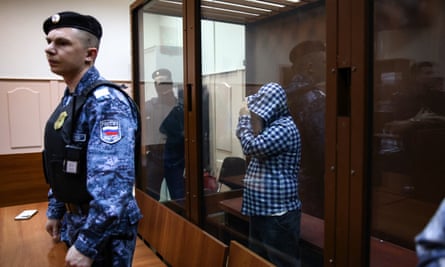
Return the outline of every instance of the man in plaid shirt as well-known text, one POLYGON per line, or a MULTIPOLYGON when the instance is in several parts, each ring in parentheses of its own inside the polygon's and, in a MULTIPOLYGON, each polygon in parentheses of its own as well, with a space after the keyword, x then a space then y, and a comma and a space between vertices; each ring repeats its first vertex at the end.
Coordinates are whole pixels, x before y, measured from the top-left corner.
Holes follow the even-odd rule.
POLYGON ((247 97, 247 106, 241 108, 236 134, 241 144, 243 153, 251 158, 245 176, 242 209, 242 213, 250 217, 249 247, 258 254, 272 262, 277 266, 299 266, 299 244, 301 209, 301 202, 298 195, 298 176, 301 158, 301 143, 299 131, 288 110, 286 94, 283 88, 278 83, 269 83, 262 86, 256 94, 247 97), (257 117, 261 123, 261 130, 257 132, 253 129, 253 117, 257 117))

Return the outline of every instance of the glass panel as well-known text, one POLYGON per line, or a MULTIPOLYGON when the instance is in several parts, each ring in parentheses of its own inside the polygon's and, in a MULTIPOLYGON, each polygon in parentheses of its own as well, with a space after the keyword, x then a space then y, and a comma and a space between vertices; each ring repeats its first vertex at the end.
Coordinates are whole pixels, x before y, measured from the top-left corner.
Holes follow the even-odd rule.
POLYGON ((181 3, 160 2, 162 1, 151 1, 142 8, 139 14, 140 44, 140 75, 141 87, 140 92, 142 127, 142 145, 145 155, 142 159, 142 181, 140 181, 141 189, 160 201, 164 201, 172 199, 183 199, 185 183, 184 178, 184 124, 183 101, 183 39, 182 34, 183 30, 181 13, 182 7, 181 3))
MULTIPOLYGON (((372 207, 372 235, 382 240, 391 242, 409 249, 414 250, 414 237, 423 229, 444 196, 445 181, 443 177, 445 167, 442 154, 445 149, 445 90, 443 80, 445 69, 445 27, 443 22, 445 17, 445 2, 438 0, 427 1, 379 0, 374 3, 374 93, 372 207)), ((379 252, 371 250, 371 254, 379 252)), ((371 257, 371 261, 376 257, 371 257)))
MULTIPOLYGON (((301 220, 302 230, 309 219, 320 222, 315 234, 322 238, 324 229, 322 225, 324 194, 324 147, 325 77, 325 7, 322 1, 306 1, 301 3, 281 1, 201 1, 202 29, 202 60, 203 108, 208 111, 203 114, 205 142, 204 146, 205 186, 205 205, 207 214, 206 229, 225 242, 235 239, 247 245, 248 241, 249 218, 240 212, 243 194, 244 179, 249 163, 253 158, 245 157, 236 133, 240 108, 246 97, 255 93, 262 85, 273 81, 281 84, 287 94, 288 105, 292 116, 300 131, 303 149, 301 167, 298 178, 298 188, 304 214, 301 220)), ((307 250, 302 257, 311 266, 322 266, 321 253, 310 260, 307 250)), ((251 113, 253 130, 258 134, 255 115, 251 113)), ((302 231, 301 238, 307 238, 307 231, 302 231)), ((298 225, 298 219, 294 224, 298 225)))

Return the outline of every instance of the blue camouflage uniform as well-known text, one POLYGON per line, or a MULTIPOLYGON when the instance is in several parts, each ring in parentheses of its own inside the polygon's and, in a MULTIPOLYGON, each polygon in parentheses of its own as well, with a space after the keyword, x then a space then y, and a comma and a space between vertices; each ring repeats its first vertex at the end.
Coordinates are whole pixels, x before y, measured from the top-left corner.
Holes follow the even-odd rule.
MULTIPOLYGON (((48 195, 49 201, 47 217, 51 219, 62 219, 61 239, 69 246, 74 245, 78 251, 94 260, 93 266, 131 266, 135 245, 138 221, 142 217, 133 194, 133 190, 135 182, 135 154, 136 132, 138 127, 137 110, 133 109, 125 95, 117 89, 105 86, 101 86, 86 100, 73 131, 73 140, 76 145, 87 145, 86 156, 86 177, 87 189, 92 198, 87 212, 71 213, 67 211, 65 203, 58 201, 50 188, 48 195)), ((79 94, 97 80, 103 80, 96 68, 92 67, 84 74, 74 93, 79 94)), ((62 102, 65 106, 73 98, 66 89, 62 102)))
POLYGON ((417 255, 419 260, 418 267, 438 267, 445 266, 445 199, 443 199, 439 207, 436 212, 422 232, 418 234, 415 238, 417 255))

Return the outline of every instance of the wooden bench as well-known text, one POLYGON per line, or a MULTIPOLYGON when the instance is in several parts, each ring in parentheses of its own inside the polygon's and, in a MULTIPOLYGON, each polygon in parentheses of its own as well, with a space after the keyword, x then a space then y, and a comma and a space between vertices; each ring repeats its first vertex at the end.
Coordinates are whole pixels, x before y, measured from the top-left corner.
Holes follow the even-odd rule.
MULTIPOLYGON (((216 267, 261 266, 257 261, 259 257, 232 239, 229 247, 195 225, 179 215, 163 204, 155 200, 137 188, 136 197, 139 206, 144 216, 139 223, 138 233, 148 246, 139 242, 135 253, 135 264, 138 257, 143 261, 153 260, 152 253, 157 254, 164 261, 163 265, 148 265, 152 266, 192 267, 201 266, 209 266, 216 267), (145 253, 146 259, 140 256, 145 253), (254 254, 246 256, 246 254, 254 254)), ((400 266, 414 266, 416 260, 413 252, 379 240, 371 238, 372 253, 370 266, 399 266, 396 261, 402 257, 387 257, 391 255, 404 255, 400 266)), ((301 240, 306 246, 317 250, 322 256, 323 244, 324 222, 320 219, 306 214, 302 214, 302 226, 301 240)), ((248 223, 247 217, 240 214, 241 198, 236 198, 220 200, 221 207, 227 214, 237 218, 241 221, 248 223)), ((319 264, 312 266, 323 266, 319 264)), ((136 266, 146 266, 142 264, 136 266)))
MULTIPOLYGON (((388 242, 384 242, 381 240, 371 236, 370 243, 371 250, 370 261, 370 267, 383 267, 398 266, 415 267, 417 262, 416 255, 414 251, 404 248, 388 242)), ((308 214, 302 213, 301 222, 301 233, 300 240, 303 246, 321 256, 323 255, 324 239, 324 222, 323 220, 308 214)), ((231 199, 227 199, 220 202, 221 207, 226 213, 229 216, 239 219, 238 221, 243 221, 248 224, 248 217, 241 214, 241 210, 242 198, 240 197, 231 199)), ((310 257, 313 254, 309 254, 310 257)), ((320 259, 314 259, 317 261, 320 259)))
POLYGON ((227 262, 227 267, 274 267, 275 265, 261 257, 256 254, 243 245, 233 239, 231 242, 230 240, 229 254, 227 262))
POLYGON ((215 238, 191 222, 182 217, 161 203, 155 200, 140 190, 136 190, 136 198, 144 217, 140 222, 138 231, 141 236, 149 245, 169 266, 176 267, 185 267, 206 266, 225 267, 228 250, 228 246, 215 238))
POLYGON ((47 201, 47 197, 49 186, 46 184, 43 172, 41 153, 26 153, 24 154, 16 154, 0 155, 0 169, 2 170, 1 177, 2 186, 0 188, 0 207, 4 207, 23 204, 47 201))
MULTIPOLYGON (((306 243, 314 248, 319 249, 321 253, 323 246, 324 239, 323 232, 324 222, 320 219, 305 213, 302 213, 301 218, 301 241, 306 243)), ((230 217, 231 216, 238 219, 242 221, 246 224, 248 224, 248 217, 241 214, 242 197, 235 197, 237 198, 228 199, 224 200, 219 203, 221 207, 226 213, 230 217)))

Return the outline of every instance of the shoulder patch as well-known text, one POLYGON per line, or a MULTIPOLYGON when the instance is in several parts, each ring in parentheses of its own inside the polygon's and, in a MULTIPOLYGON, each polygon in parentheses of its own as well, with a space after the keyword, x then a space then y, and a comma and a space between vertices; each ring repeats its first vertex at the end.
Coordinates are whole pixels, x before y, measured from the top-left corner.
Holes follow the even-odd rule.
POLYGON ((106 88, 101 88, 94 91, 94 95, 96 99, 98 99, 102 97, 110 94, 109 89, 105 87, 106 88))
POLYGON ((117 142, 121 139, 122 135, 121 129, 119 121, 115 120, 104 120, 100 122, 100 139, 104 142, 110 144, 116 143, 117 142))

